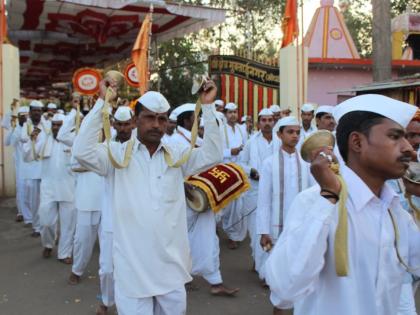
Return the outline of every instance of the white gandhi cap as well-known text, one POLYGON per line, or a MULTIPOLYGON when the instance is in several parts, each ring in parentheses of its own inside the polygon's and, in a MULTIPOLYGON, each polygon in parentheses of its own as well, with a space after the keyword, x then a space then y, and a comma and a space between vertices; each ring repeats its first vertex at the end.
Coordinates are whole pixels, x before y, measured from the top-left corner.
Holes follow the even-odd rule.
POLYGON ((29 106, 35 108, 43 108, 44 106, 42 102, 37 100, 33 100, 31 101, 29 106))
POLYGON ((271 113, 277 113, 281 112, 281 109, 279 105, 274 104, 272 105, 271 105, 269 109, 273 112, 271 113))
POLYGON ((223 108, 226 110, 237 110, 237 105, 233 103, 227 103, 225 107, 223 108))
POLYGON ((48 109, 57 109, 57 105, 53 103, 49 103, 47 106, 48 109))
POLYGON ((258 116, 272 116, 273 114, 273 113, 270 109, 266 108, 262 109, 259 113, 258 116))
POLYGON ((25 114, 29 113, 29 107, 27 106, 23 106, 19 108, 18 113, 19 114, 25 114))
POLYGON ((215 100, 215 104, 217 108, 218 107, 225 105, 224 104, 223 100, 217 99, 219 100, 215 100))
POLYGON ((304 104, 303 104, 301 108, 301 112, 311 112, 315 110, 314 106, 312 104, 308 103, 304 104))
POLYGON ((315 113, 315 115, 322 113, 332 114, 334 109, 334 107, 329 105, 322 105, 318 107, 315 113))
POLYGON ((336 106, 333 113, 334 117, 338 123, 345 114, 356 111, 372 112, 383 116, 394 121, 405 128, 413 118, 417 110, 417 107, 404 102, 399 101, 382 95, 372 94, 367 94, 354 97, 343 102, 336 106))
POLYGON ((277 122, 273 129, 274 129, 274 132, 278 132, 280 128, 280 127, 291 126, 300 126, 299 121, 293 116, 289 116, 282 118, 279 120, 277 122))
POLYGON ((55 114, 54 115, 52 119, 52 122, 58 122, 62 121, 62 123, 65 119, 65 116, 62 114, 57 113, 55 114))
POLYGON ((114 118, 115 120, 123 122, 128 121, 132 118, 133 114, 131 110, 128 106, 119 106, 117 109, 117 110, 114 115, 114 118))
POLYGON ((137 99, 137 102, 141 103, 144 107, 153 112, 161 114, 166 112, 170 110, 170 106, 168 102, 164 96, 160 93, 155 91, 149 91, 144 94, 144 95, 137 99))

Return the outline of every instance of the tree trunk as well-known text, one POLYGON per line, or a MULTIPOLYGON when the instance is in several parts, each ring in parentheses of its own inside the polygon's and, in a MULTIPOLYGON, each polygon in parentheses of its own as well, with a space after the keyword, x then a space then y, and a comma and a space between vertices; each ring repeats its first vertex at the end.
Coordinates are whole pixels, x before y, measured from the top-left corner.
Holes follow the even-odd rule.
POLYGON ((372 28, 373 68, 373 81, 384 81, 392 78, 392 57, 391 34, 390 0, 371 0, 373 16, 372 28))

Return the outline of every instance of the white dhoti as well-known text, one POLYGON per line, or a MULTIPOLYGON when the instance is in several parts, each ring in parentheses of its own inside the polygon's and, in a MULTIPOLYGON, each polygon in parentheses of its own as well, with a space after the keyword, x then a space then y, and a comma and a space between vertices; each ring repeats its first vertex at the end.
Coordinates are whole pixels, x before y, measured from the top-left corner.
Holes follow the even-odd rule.
POLYGON ((184 287, 172 291, 166 294, 152 297, 142 298, 134 298, 126 296, 122 293, 118 286, 118 281, 116 281, 115 290, 115 294, 117 309, 119 315, 182 315, 186 314, 186 292, 184 287))
POLYGON ((212 285, 223 283, 220 271, 220 262, 219 255, 220 251, 219 244, 219 240, 216 233, 216 221, 214 212, 210 210, 202 213, 198 213, 187 207, 188 231, 188 235, 192 260, 192 275, 197 275, 201 276, 212 285))
POLYGON ((25 199, 24 203, 27 208, 30 212, 32 217, 31 223, 33 228, 35 232, 40 232, 40 226, 38 210, 39 210, 40 196, 40 187, 41 179, 25 179, 25 187, 24 191, 25 199))
POLYGON ((41 230, 41 241, 44 248, 53 248, 56 240, 57 223, 59 220, 60 228, 60 234, 58 246, 58 259, 63 259, 72 257, 74 237, 76 222, 76 211, 73 202, 42 201, 39 211, 41 230))
POLYGON ((113 267, 112 253, 113 243, 113 233, 104 230, 101 225, 99 233, 100 252, 99 259, 99 271, 100 283, 102 302, 105 306, 109 307, 115 304, 114 290, 113 267))
POLYGON ((100 220, 100 211, 83 211, 77 210, 77 215, 76 230, 74 238, 73 263, 72 270, 73 273, 79 276, 83 274, 91 258, 94 245, 97 237, 100 220))
POLYGON ((30 210, 25 202, 25 179, 21 178, 17 177, 19 178, 16 178, 16 201, 18 212, 18 214, 23 216, 25 225, 27 223, 31 223, 32 221, 32 215, 30 210))
POLYGON ((247 234, 248 225, 247 221, 248 219, 242 196, 232 202, 226 207, 222 211, 222 223, 223 229, 231 240, 236 241, 243 241, 247 234))

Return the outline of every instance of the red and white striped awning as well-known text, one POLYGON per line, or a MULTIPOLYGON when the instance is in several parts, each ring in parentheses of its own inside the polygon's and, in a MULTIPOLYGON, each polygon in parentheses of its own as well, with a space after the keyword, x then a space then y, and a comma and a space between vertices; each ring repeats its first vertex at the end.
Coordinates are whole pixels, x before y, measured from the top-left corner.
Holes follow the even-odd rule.
POLYGON ((86 66, 94 67, 128 58, 142 21, 152 5, 154 10, 152 31, 154 39, 160 42, 183 36, 189 33, 217 25, 225 21, 225 10, 205 7, 180 4, 158 0, 147 1, 143 0, 9 0, 7 4, 8 24, 8 37, 20 50, 21 74, 21 85, 23 89, 33 87, 41 84, 47 86, 54 82, 70 81, 75 69, 86 66))

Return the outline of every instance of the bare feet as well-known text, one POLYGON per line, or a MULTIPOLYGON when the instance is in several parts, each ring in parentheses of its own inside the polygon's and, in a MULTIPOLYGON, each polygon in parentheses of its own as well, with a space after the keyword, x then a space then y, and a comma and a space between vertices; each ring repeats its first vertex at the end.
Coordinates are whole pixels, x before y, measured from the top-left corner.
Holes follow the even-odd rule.
POLYGON ((43 258, 50 258, 51 256, 52 249, 50 248, 44 248, 43 252, 42 253, 43 258))
POLYGON ((19 214, 16 216, 16 217, 15 221, 17 222, 21 222, 25 219, 23 219, 23 215, 19 214))
POLYGON ((291 315, 293 314, 293 310, 291 309, 279 309, 275 307, 273 309, 273 315, 291 315))
POLYGON ((224 286, 222 282, 221 284, 213 285, 211 287, 210 292, 212 295, 219 296, 233 296, 240 290, 239 288, 235 288, 231 289, 224 286))
POLYGON ((77 285, 80 281, 80 276, 77 275, 72 272, 68 280, 68 284, 73 285, 77 285))
POLYGON ((232 250, 237 249, 239 246, 239 242, 231 240, 230 238, 228 241, 228 248, 232 250))
POLYGON ((106 315, 107 313, 108 307, 102 304, 99 304, 96 309, 96 313, 94 314, 99 315, 106 315))

